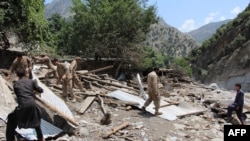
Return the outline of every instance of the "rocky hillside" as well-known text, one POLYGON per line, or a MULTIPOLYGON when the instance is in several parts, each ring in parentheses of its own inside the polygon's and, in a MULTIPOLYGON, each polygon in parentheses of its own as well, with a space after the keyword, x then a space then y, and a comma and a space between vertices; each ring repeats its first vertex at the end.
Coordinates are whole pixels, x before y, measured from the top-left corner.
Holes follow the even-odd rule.
POLYGON ((231 22, 230 18, 229 20, 225 20, 223 21, 210 23, 203 26, 195 30, 188 32, 189 35, 194 38, 197 42, 202 43, 206 40, 213 36, 213 34, 215 34, 217 29, 221 27, 222 25, 227 24, 230 20, 231 22))
POLYGON ((215 35, 211 38, 203 43, 201 47, 192 51, 191 56, 193 59, 192 64, 193 62, 194 73, 195 77, 201 80, 205 83, 217 82, 220 86, 229 89, 233 87, 235 83, 243 83, 243 89, 249 91, 250 89, 250 28, 250 4, 249 6, 232 21, 218 29, 215 35))
POLYGON ((52 0, 52 2, 45 5, 45 14, 46 18, 48 18, 53 14, 57 13, 64 17, 64 18, 68 18, 71 14, 72 15, 70 11, 70 7, 72 6, 72 0, 52 0))
POLYGON ((193 40, 190 36, 185 34, 181 32, 177 29, 167 24, 166 23, 162 18, 161 20, 160 18, 159 23, 151 25, 151 31, 148 33, 147 40, 145 43, 147 46, 151 46, 157 50, 161 52, 165 55, 167 55, 175 57, 180 57, 187 56, 189 52, 197 46, 197 42, 193 40))

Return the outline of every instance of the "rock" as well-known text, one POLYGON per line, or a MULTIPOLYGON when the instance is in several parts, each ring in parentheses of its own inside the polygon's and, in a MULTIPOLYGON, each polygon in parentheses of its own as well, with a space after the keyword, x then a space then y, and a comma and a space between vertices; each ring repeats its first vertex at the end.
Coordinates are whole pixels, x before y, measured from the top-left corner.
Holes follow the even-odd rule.
POLYGON ((202 141, 200 139, 196 138, 192 141, 202 141))
POLYGON ((134 127, 134 129, 140 129, 144 127, 144 123, 142 122, 137 122, 131 125, 135 126, 134 127))
POLYGON ((87 137, 85 136, 89 136, 89 132, 88 129, 84 128, 81 128, 79 131, 79 135, 82 136, 87 137))
POLYGON ((196 124, 195 123, 194 128, 199 129, 202 127, 198 124, 196 124))
POLYGON ((70 141, 69 138, 69 136, 68 135, 64 135, 64 136, 57 138, 56 141, 70 141))
POLYGON ((1 132, 0 133, 0 139, 5 138, 5 134, 1 132))
POLYGON ((81 127, 85 127, 88 123, 88 122, 84 120, 80 120, 79 123, 79 124, 81 127))
POLYGON ((224 137, 224 133, 222 132, 218 132, 218 137, 223 138, 224 137))
POLYGON ((134 128, 136 129, 140 129, 144 127, 144 125, 138 125, 134 128))
POLYGON ((128 111, 132 109, 132 107, 131 106, 127 106, 126 109, 126 111, 128 111))
POLYGON ((178 138, 176 137, 169 137, 168 136, 167 141, 177 141, 178 138))
POLYGON ((219 124, 215 124, 213 127, 218 130, 220 130, 220 125, 219 124))
POLYGON ((215 139, 211 139, 210 141, 223 141, 223 138, 213 138, 215 139))
POLYGON ((217 130, 215 129, 211 129, 209 130, 205 133, 206 136, 211 139, 213 137, 217 134, 217 130))
POLYGON ((183 124, 174 124, 175 129, 178 130, 184 130, 185 127, 187 127, 183 124))

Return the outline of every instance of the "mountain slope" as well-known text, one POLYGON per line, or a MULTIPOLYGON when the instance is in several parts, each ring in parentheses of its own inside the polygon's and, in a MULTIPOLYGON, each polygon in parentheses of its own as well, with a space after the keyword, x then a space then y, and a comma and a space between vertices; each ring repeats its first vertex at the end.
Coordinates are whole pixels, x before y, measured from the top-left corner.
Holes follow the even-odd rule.
POLYGON ((161 20, 160 18, 159 23, 151 25, 151 31, 148 33, 146 42, 145 43, 146 46, 148 46, 152 47, 157 50, 161 52, 165 55, 167 55, 175 57, 184 57, 188 55, 192 49, 193 49, 197 46, 197 42, 193 40, 190 36, 185 34, 181 32, 177 29, 165 23, 165 22, 162 18, 161 20))
POLYGON ((219 86, 229 89, 234 87, 234 83, 242 83, 244 90, 250 90, 250 57, 250 4, 241 14, 239 14, 237 18, 225 25, 218 29, 215 35, 211 38, 203 43, 201 47, 192 51, 191 56, 193 58, 192 62, 194 70, 194 76, 199 79, 208 84, 212 82, 215 82, 219 84, 219 86))
POLYGON ((199 28, 195 30, 188 32, 189 35, 194 38, 197 42, 202 43, 206 40, 213 36, 213 34, 215 34, 217 29, 221 27, 222 25, 226 24, 230 21, 232 20, 225 20, 223 21, 210 23, 199 28))
POLYGON ((70 7, 71 7, 73 3, 72 4, 72 0, 51 0, 53 1, 45 5, 45 14, 46 18, 48 18, 53 14, 57 13, 61 15, 62 17, 67 18, 72 15, 70 9, 71 11, 70 7))
MULTIPOLYGON (((197 42, 193 40, 190 36, 185 34, 181 32, 177 29, 166 24, 164 20, 160 19, 159 23, 151 25, 151 30, 148 34, 147 36, 147 40, 145 43, 146 46, 152 47, 157 50, 161 52, 165 55, 167 55, 175 57, 180 57, 187 56, 190 51, 197 46, 197 42)), ((46 18, 50 17, 53 13, 57 13, 64 17, 64 18, 68 18, 71 14, 70 12, 70 8, 72 5, 72 1, 70 0, 53 0, 53 1, 45 6, 46 14, 46 18)))

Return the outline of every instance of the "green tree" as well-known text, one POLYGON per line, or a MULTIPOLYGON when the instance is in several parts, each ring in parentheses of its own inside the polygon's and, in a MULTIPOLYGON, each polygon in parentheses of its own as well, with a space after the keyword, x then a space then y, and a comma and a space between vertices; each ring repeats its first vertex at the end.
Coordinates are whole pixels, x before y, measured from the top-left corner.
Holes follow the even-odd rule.
MULTIPOLYGON (((34 45, 44 45, 44 41, 48 41, 49 37, 47 22, 44 17, 44 0, 2 0, 0 3, 0 30, 2 39, 3 39, 7 31, 11 29, 18 35, 19 35, 20 41, 24 43, 26 48, 32 50, 34 45)), ((7 43, 9 41, 6 41, 6 45, 7 43)))
POLYGON ((154 50, 150 47, 145 47, 144 50, 144 58, 143 65, 142 67, 146 69, 148 68, 157 67, 163 67, 164 65, 164 59, 163 55, 159 52, 154 50))
POLYGON ((75 54, 79 53, 79 50, 88 53, 102 50, 106 57, 113 57, 128 60, 132 60, 132 62, 138 62, 138 64, 143 57, 139 54, 143 54, 143 47, 141 43, 145 40, 145 36, 148 31, 151 24, 157 22, 155 11, 156 10, 154 6, 146 6, 146 0, 118 0, 114 1, 106 0, 73 0, 74 5, 72 9, 75 14, 73 18, 74 19, 73 24, 74 35, 72 35, 70 46, 69 45, 68 50, 71 54, 75 54))
POLYGON ((174 64, 177 68, 178 69, 182 70, 183 72, 190 76, 192 75, 192 69, 188 60, 184 58, 177 58, 174 60, 174 64))

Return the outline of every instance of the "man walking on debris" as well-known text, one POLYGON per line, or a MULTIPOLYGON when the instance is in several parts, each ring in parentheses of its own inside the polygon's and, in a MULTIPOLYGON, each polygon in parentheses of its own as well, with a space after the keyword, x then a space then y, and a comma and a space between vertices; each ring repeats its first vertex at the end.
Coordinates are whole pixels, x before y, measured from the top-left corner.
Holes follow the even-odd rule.
POLYGON ((48 80, 52 73, 54 75, 52 76, 56 78, 58 77, 57 75, 56 68, 52 63, 49 57, 48 56, 47 57, 45 53, 41 53, 40 56, 41 57, 32 57, 32 59, 37 60, 43 63, 44 64, 48 67, 48 71, 45 75, 46 82, 48 85, 49 81, 48 80))
POLYGON ((62 63, 60 63, 58 59, 54 59, 53 61, 54 65, 58 66, 57 67, 58 78, 57 83, 58 85, 60 81, 61 83, 62 81, 63 97, 66 102, 67 100, 68 102, 68 95, 67 97, 68 87, 69 87, 70 94, 72 98, 72 102, 76 102, 76 98, 74 92, 72 88, 72 79, 71 72, 70 74, 68 67, 67 69, 66 64, 62 63))
POLYGON ((76 58, 71 62, 69 70, 72 75, 72 88, 74 88, 74 84, 76 83, 79 89, 83 92, 85 92, 85 88, 84 90, 82 83, 81 85, 81 82, 78 77, 76 73, 76 71, 78 64, 81 59, 82 58, 78 57, 76 58))
POLYGON ((159 68, 154 68, 154 72, 153 70, 152 72, 148 74, 147 80, 148 86, 148 96, 149 96, 145 103, 144 102, 144 106, 142 108, 143 111, 146 111, 146 107, 153 101, 155 106, 155 115, 161 115, 162 113, 163 112, 159 112, 160 104, 160 95, 158 85, 158 77, 157 73, 159 72, 159 68))
POLYGON ((234 102, 234 103, 228 106, 228 112, 227 114, 229 123, 232 119, 232 112, 235 111, 236 111, 237 116, 243 126, 244 124, 243 114, 244 98, 244 93, 241 89, 241 84, 235 84, 235 89, 237 92, 234 102))
POLYGON ((24 128, 35 128, 37 135, 38 140, 40 141, 44 141, 42 131, 40 126, 41 120, 41 113, 39 107, 36 105, 34 91, 41 93, 43 92, 43 89, 36 84, 38 83, 34 81, 25 77, 27 71, 23 70, 19 70, 16 72, 19 79, 14 85, 14 91, 17 97, 18 106, 16 108, 13 112, 8 115, 8 118, 6 132, 6 137, 7 141, 14 141, 15 139, 15 135, 14 137, 16 126, 17 128, 18 125, 19 129, 24 128))
POLYGON ((13 62, 10 68, 9 72, 10 72, 8 77, 6 78, 9 79, 10 79, 13 72, 18 72, 16 71, 24 70, 26 72, 26 76, 27 76, 31 79, 32 79, 32 75, 31 73, 33 66, 33 64, 30 58, 26 56, 23 55, 23 53, 19 53, 18 52, 17 57, 13 62))

